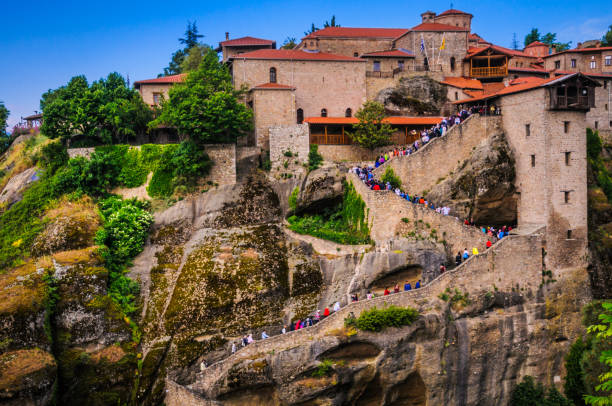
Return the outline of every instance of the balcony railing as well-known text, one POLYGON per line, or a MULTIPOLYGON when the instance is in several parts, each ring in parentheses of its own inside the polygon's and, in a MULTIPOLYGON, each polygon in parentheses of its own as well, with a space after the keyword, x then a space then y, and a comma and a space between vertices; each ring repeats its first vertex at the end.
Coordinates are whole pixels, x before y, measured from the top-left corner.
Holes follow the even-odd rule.
POLYGON ((472 67, 470 71, 470 76, 475 77, 494 77, 505 76, 508 74, 507 65, 496 67, 472 67))

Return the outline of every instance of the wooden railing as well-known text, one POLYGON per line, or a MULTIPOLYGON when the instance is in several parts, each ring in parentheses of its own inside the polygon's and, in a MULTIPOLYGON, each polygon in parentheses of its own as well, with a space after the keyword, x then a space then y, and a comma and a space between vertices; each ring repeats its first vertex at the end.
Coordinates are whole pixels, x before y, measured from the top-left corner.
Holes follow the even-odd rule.
POLYGON ((507 65, 497 67, 472 67, 470 70, 470 76, 475 77, 488 77, 505 76, 508 74, 507 65))
POLYGON ((589 100, 588 96, 557 96, 556 101, 551 99, 551 108, 556 109, 576 108, 577 109, 589 109, 589 100))

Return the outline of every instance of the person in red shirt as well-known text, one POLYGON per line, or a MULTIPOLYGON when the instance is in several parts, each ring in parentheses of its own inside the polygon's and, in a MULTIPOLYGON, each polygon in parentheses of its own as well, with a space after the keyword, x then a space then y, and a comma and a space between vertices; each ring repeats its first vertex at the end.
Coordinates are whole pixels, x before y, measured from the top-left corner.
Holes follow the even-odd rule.
POLYGON ((394 293, 398 293, 400 292, 400 288, 398 284, 396 284, 394 288, 394 293))
POLYGON ((380 190, 380 186, 377 184, 375 184, 373 188, 373 190, 380 190))
POLYGON ((386 288, 383 295, 385 296, 390 294, 390 292, 388 288, 386 288))
POLYGON ((486 243, 486 247, 489 248, 493 245, 492 244, 490 240, 489 239, 486 243))
POLYGON ((329 316, 330 312, 329 308, 327 306, 324 310, 323 315, 325 317, 329 316))
POLYGON ((443 265, 445 264, 440 264, 440 274, 443 274, 446 270, 445 266, 443 265))

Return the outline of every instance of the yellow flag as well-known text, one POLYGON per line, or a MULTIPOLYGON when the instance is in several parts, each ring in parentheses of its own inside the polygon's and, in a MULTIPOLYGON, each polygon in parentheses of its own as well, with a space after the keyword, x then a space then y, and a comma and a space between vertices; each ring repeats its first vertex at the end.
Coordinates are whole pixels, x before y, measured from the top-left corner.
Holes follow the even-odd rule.
POLYGON ((445 48, 445 38, 443 37, 441 45, 439 49, 440 50, 444 50, 445 48))

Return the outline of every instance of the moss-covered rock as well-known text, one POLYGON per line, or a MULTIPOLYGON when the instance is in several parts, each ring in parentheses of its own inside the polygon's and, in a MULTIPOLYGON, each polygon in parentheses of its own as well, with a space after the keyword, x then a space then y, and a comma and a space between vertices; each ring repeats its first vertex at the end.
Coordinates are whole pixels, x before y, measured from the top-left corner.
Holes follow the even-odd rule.
POLYGON ((388 113, 394 115, 439 115, 447 101, 447 93, 445 86, 427 76, 414 76, 400 79, 399 83, 395 87, 383 89, 377 96, 376 100, 383 104, 388 113))
POLYGON ((54 358, 51 354, 35 347, 34 349, 26 349, 5 353, 0 356, 0 403, 11 405, 21 405, 25 404, 44 405, 49 403, 53 397, 57 368, 54 358))

